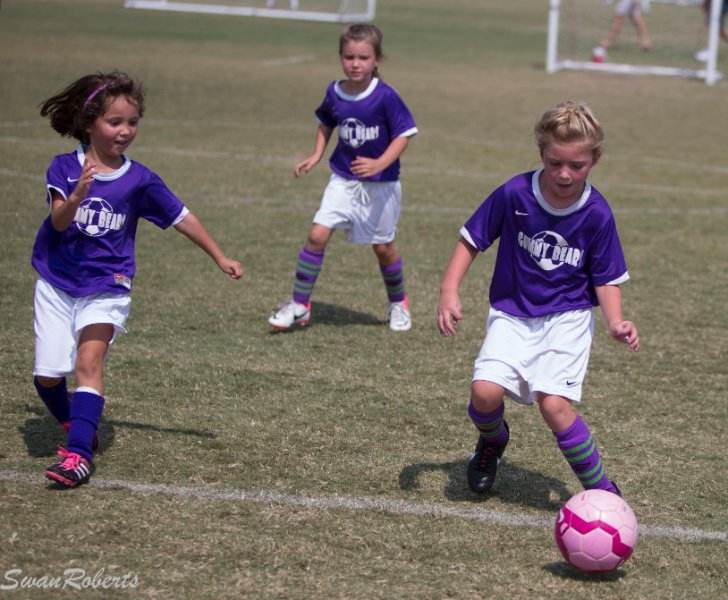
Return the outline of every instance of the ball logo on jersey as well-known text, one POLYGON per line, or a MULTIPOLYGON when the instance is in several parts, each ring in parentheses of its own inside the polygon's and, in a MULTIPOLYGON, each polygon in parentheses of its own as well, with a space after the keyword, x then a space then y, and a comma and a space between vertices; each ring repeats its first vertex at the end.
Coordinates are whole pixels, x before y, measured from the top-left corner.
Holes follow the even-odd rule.
POLYGON ((91 197, 82 201, 77 210, 74 220, 79 230, 92 237, 101 237, 105 235, 110 231, 117 231, 121 229, 125 222, 127 216, 120 214, 115 214, 110 204, 104 199, 95 197, 91 197))
POLYGON ((527 251, 533 260, 545 271, 551 271, 566 264, 577 267, 584 252, 577 248, 570 247, 567 241, 558 233, 551 231, 542 231, 530 237, 522 232, 518 233, 518 242, 520 247, 527 251))
POLYGON ((379 138, 379 126, 369 127, 365 126, 362 122, 354 118, 347 118, 339 125, 339 139, 352 148, 360 148, 366 141, 375 140, 379 138))

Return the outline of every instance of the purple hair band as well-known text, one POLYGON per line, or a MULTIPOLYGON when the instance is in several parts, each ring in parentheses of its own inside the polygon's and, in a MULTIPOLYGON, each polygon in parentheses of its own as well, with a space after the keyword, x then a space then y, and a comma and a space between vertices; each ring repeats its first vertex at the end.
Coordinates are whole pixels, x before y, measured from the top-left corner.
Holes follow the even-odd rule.
POLYGON ((85 112, 86 109, 91 101, 101 92, 110 86, 112 82, 108 82, 103 84, 95 89, 88 97, 84 103, 81 112, 85 112))

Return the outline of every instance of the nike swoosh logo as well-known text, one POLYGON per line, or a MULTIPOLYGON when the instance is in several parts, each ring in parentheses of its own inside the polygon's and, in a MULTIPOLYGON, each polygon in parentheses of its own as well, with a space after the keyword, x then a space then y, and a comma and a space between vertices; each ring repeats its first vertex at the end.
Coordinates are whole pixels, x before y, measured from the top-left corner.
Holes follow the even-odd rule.
POLYGON ((578 382, 576 381, 568 381, 567 379, 566 384, 566 385, 570 387, 576 384, 578 382))
POLYGON ((518 216, 528 216, 528 213, 526 212, 522 212, 518 210, 516 210, 515 213, 518 216))
POLYGON ((78 182, 79 180, 79 178, 73 179, 69 177, 67 177, 67 182, 71 183, 78 182))

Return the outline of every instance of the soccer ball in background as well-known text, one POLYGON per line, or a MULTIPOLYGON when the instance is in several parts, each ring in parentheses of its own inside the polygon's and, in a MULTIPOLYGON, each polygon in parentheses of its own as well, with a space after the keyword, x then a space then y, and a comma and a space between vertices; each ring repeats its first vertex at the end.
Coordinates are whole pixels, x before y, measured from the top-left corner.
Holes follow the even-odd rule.
POLYGON ((596 63, 602 63, 608 60, 607 52, 605 48, 600 46, 598 46, 592 49, 592 61, 596 63))
POLYGON ((555 539, 558 547, 565 559, 576 568, 590 572, 605 572, 614 570, 620 566, 632 555, 638 539, 638 525, 634 512, 626 501, 614 493, 598 489, 583 491, 569 499, 558 513, 555 525, 555 539))

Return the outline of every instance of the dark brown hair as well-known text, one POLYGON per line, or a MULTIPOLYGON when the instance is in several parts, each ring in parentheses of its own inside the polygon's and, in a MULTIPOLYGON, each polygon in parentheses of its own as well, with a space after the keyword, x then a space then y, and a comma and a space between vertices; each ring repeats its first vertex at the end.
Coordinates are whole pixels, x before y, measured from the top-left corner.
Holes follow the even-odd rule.
POLYGON ((105 74, 100 72, 82 77, 69 85, 64 89, 41 103, 40 115, 49 118, 51 127, 62 136, 74 138, 85 145, 89 143, 88 129, 99 116, 103 115, 109 102, 120 96, 126 97, 128 101, 136 105, 140 117, 143 116, 145 91, 142 84, 133 80, 125 73, 115 71, 105 74))

